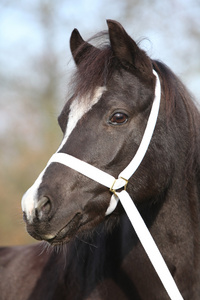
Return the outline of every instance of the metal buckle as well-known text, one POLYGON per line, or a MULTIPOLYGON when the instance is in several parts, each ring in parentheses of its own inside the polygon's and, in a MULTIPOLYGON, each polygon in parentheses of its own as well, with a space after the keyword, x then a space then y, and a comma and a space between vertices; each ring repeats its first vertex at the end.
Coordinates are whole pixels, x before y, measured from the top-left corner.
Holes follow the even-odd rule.
POLYGON ((116 195, 116 190, 113 189, 114 186, 117 180, 118 179, 115 179, 111 187, 110 186, 110 191, 116 195))
POLYGON ((118 177, 124 180, 125 181, 124 190, 126 191, 128 183, 128 180, 122 177, 118 177))
POLYGON ((124 188, 125 192, 126 191, 128 183, 128 180, 122 177, 120 177, 117 179, 115 179, 110 189, 110 191, 116 195, 116 190, 114 189, 113 188, 117 180, 120 179, 120 178, 125 181, 124 188))

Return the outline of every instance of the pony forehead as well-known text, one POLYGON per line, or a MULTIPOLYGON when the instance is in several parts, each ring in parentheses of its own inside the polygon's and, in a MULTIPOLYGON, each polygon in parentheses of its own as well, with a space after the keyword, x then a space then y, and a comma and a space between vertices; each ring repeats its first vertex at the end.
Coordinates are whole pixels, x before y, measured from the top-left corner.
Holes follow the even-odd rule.
POLYGON ((95 89, 92 99, 89 94, 83 97, 76 97, 72 102, 70 106, 69 112, 68 121, 64 138, 57 152, 62 148, 68 139, 71 134, 73 130, 76 126, 78 122, 94 105, 99 101, 103 94, 106 90, 106 86, 102 86, 95 89))

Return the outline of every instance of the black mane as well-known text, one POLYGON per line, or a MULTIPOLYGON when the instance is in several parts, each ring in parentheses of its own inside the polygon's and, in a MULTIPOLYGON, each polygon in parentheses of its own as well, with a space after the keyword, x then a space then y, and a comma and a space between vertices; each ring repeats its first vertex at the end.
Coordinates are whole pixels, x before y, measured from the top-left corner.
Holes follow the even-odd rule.
POLYGON ((176 122, 181 124, 185 117, 187 119, 188 127, 185 128, 185 133, 188 133, 189 137, 188 141, 187 164, 185 167, 185 178, 191 178, 191 180, 194 180, 193 176, 197 176, 198 180, 200 180, 200 126, 199 128, 200 120, 200 116, 199 112, 191 95, 185 86, 175 74, 163 63, 159 61, 153 60, 152 61, 154 68, 158 73, 162 83, 162 92, 165 98, 166 123, 173 122, 175 129, 177 125, 176 122), (187 114, 183 116, 183 110, 186 110, 187 114))

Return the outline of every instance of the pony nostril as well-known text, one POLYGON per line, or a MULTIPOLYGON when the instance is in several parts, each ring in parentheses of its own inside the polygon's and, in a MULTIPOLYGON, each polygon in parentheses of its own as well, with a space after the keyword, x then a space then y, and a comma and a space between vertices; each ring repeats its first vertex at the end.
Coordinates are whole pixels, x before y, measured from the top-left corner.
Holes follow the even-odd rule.
POLYGON ((44 215, 48 215, 51 210, 51 202, 49 198, 45 196, 44 196, 37 202, 36 213, 37 216, 40 220, 44 215))

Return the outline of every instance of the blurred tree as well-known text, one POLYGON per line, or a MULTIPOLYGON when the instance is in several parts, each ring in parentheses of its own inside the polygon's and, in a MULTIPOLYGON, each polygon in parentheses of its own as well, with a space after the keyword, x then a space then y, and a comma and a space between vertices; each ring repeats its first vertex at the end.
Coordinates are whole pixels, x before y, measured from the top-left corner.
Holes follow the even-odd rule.
POLYGON ((3 244, 16 244, 33 240, 26 236, 22 237, 22 227, 24 233, 24 227, 20 205, 21 196, 36 178, 50 156, 58 147, 61 137, 60 131, 56 123, 56 119, 58 111, 58 100, 60 97, 60 79, 62 76, 59 64, 59 55, 58 50, 55 46, 56 38, 56 30, 55 21, 58 16, 58 12, 56 15, 57 2, 53 1, 47 2, 48 1, 39 2, 34 7, 27 6, 25 2, 20 3, 23 14, 30 15, 30 10, 36 21, 42 36, 42 48, 38 54, 28 57, 27 65, 28 73, 22 74, 19 69, 17 74, 9 73, 4 77, 4 83, 3 100, 1 97, 1 105, 7 117, 4 124, 4 131, 0 136, 0 154, 1 160, 0 179, 0 203, 1 207, 0 214, 0 242, 3 244), (11 89, 5 88, 9 83, 11 89))
POLYGON ((4 41, 0 43, 0 93, 0 159, 1 163, 0 174, 0 244, 19 244, 34 241, 25 233, 20 204, 21 196, 33 182, 45 165, 50 156, 56 150, 61 139, 61 132, 56 123, 57 115, 65 101, 64 97, 67 90, 67 75, 71 73, 71 65, 67 65, 70 55, 68 43, 70 33, 74 27, 79 28, 84 38, 89 37, 99 29, 106 29, 105 20, 109 18, 118 20, 137 41, 142 37, 149 38, 150 42, 140 44, 153 57, 163 60, 181 77, 191 83, 191 88, 199 92, 199 84, 200 62, 199 58, 200 44, 200 6, 199 0, 184 1, 178 0, 163 1, 155 0, 119 0, 103 1, 80 0, 78 5, 72 0, 46 0, 24 1, 1 0, 0 5, 0 37, 4 41), (4 42, 7 38, 8 44, 4 42))
MULTIPOLYGON (((148 52, 152 51, 150 42, 153 44, 154 49, 159 49, 159 52, 155 50, 153 53, 158 57, 153 57, 164 61, 185 82, 192 93, 197 97, 197 100, 200 104, 200 81, 199 77, 200 71, 200 61, 199 57, 200 45, 200 0, 193 0, 190 4, 186 1, 179 0, 173 1, 175 0, 166 1, 150 0, 124 0, 123 3, 124 6, 121 12, 121 17, 124 21, 123 24, 128 28, 131 35, 137 38, 146 37, 150 40, 145 46, 148 52)), ((144 44, 142 41, 141 46, 144 44)))

